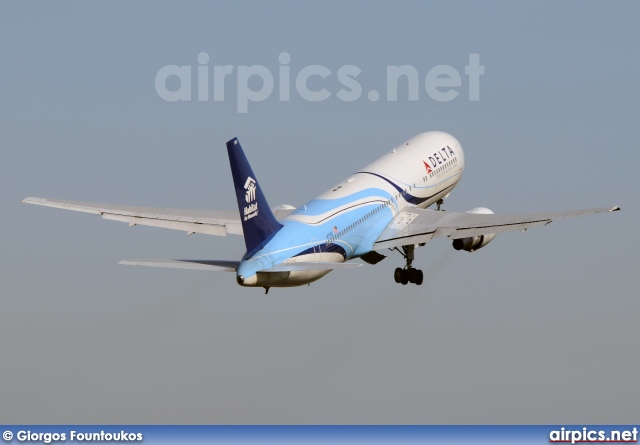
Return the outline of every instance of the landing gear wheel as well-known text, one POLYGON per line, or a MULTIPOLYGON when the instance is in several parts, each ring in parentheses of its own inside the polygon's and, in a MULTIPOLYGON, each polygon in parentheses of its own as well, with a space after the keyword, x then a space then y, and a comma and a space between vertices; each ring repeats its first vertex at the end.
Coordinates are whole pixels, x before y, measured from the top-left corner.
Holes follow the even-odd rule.
POLYGON ((404 285, 408 284, 409 280, 409 273, 407 270, 401 269, 401 284, 404 285))
POLYGON ((407 272, 408 272, 409 282, 414 283, 415 283, 416 275, 417 270, 413 268, 409 268, 407 272))
POLYGON ((420 286, 423 282, 423 273, 421 270, 413 268, 412 265, 414 254, 415 245, 411 245, 407 246, 403 246, 403 252, 401 252, 396 248, 404 257, 406 261, 406 266, 403 268, 396 268, 394 272, 394 278, 395 282, 404 285, 408 284, 410 282, 420 286))
POLYGON ((403 269, 399 268, 396 268, 394 272, 394 279, 396 283, 400 283, 402 279, 402 275, 403 269))
POLYGON ((417 285, 421 285, 423 282, 423 274, 422 270, 416 269, 415 270, 415 271, 413 283, 417 285))

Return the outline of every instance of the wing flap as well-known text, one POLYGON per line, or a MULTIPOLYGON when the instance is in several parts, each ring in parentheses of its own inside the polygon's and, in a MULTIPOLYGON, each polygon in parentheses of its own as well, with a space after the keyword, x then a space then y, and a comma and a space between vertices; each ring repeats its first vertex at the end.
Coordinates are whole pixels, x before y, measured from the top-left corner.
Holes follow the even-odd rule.
POLYGON ((212 225, 200 223, 192 223, 177 221, 154 219, 140 217, 117 215, 107 213, 103 213, 102 216, 103 219, 129 223, 129 226, 141 225, 148 226, 186 231, 188 234, 197 233, 220 236, 226 236, 227 232, 227 225, 212 225))
POLYGON ((374 249, 391 248, 406 245, 428 243, 433 237, 435 231, 431 232, 419 233, 412 235, 407 231, 404 232, 406 233, 386 234, 391 237, 384 239, 380 239, 374 243, 374 249))
MULTIPOLYGON (((81 212, 100 215, 103 219, 124 222, 131 226, 140 225, 164 228, 184 231, 189 234, 194 233, 221 236, 229 234, 236 235, 243 235, 243 230, 237 211, 223 210, 175 209, 170 208, 142 207, 81 202, 29 197, 21 201, 25 203, 81 212)), ((294 207, 286 205, 280 205, 274 209, 273 213, 278 220, 282 220, 293 211, 294 207)))
POLYGON ((143 266, 169 268, 198 270, 209 271, 220 271, 235 272, 237 269, 240 263, 239 261, 215 260, 155 260, 123 260, 118 263, 122 265, 143 266))
POLYGON ((235 234, 242 235, 242 229, 237 211, 200 210, 196 209, 178 209, 102 204, 29 197, 22 201, 25 203, 100 215, 103 219, 126 222, 131 226, 138 225, 143 225, 184 231, 188 233, 198 233, 221 236, 228 234, 235 234))
POLYGON ((490 226, 484 226, 469 228, 463 228, 457 229, 450 235, 447 236, 452 239, 456 239, 493 233, 499 233, 511 231, 524 230, 531 228, 546 226, 551 223, 554 219, 543 219, 543 220, 514 223, 512 223, 490 226))
POLYGON ((374 248, 390 248, 413 244, 425 243, 435 238, 445 237, 456 239, 473 236, 512 231, 544 226, 556 220, 605 212, 613 212, 621 209, 617 206, 612 208, 598 208, 570 211, 521 214, 484 214, 445 212, 409 207, 401 210, 382 233, 374 244, 374 248))

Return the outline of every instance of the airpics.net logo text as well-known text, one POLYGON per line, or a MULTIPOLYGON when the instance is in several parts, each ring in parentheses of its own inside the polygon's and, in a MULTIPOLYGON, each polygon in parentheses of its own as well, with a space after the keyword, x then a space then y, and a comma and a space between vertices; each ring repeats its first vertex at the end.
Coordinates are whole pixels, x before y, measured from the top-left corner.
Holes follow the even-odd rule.
MULTIPOLYGON (((251 102, 259 102, 269 99, 277 89, 277 100, 288 103, 292 97, 292 89, 299 98, 311 102, 322 102, 333 96, 344 102, 353 102, 362 98, 364 91, 358 78, 363 71, 355 65, 344 65, 333 71, 323 65, 308 65, 292 73, 290 53, 283 52, 278 56, 277 75, 264 65, 219 65, 209 66, 210 58, 206 51, 197 55, 197 66, 185 65, 166 65, 159 69, 155 77, 155 89, 160 98, 169 102, 196 100, 200 102, 213 101, 220 102, 225 101, 225 92, 231 97, 226 87, 235 82, 235 95, 238 113, 247 113, 251 102), (329 88, 335 84, 336 79, 340 90, 332 92, 329 88)), ((422 74, 413 65, 386 65, 386 92, 381 93, 374 89, 367 91, 366 98, 373 103, 383 98, 390 103, 400 100, 415 101, 427 98, 434 101, 447 102, 459 98, 465 82, 469 101, 480 101, 480 77, 485 74, 484 66, 480 64, 480 56, 476 53, 470 53, 468 63, 464 68, 464 78, 455 67, 448 65, 437 65, 422 74)))

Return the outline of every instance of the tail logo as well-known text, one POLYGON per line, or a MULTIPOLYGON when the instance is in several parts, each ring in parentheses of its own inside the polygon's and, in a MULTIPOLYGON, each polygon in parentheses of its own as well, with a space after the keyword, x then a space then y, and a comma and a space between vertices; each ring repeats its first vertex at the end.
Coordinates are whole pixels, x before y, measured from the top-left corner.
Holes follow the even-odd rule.
POLYGON ((246 191, 245 198, 246 202, 249 203, 255 200, 256 194, 256 190, 255 181, 252 177, 248 177, 245 183, 244 187, 246 191))
POLYGON ((256 200, 256 182, 253 178, 249 176, 246 181, 244 187, 246 191, 245 196, 245 200, 249 205, 244 207, 244 220, 246 221, 257 216, 258 212, 258 206, 257 202, 253 202, 256 200))

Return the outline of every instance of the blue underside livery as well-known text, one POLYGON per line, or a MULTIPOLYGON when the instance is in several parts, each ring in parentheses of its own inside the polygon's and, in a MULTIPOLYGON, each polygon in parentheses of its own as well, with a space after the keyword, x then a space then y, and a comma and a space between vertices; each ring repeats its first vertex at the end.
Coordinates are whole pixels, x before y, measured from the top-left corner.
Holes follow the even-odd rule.
MULTIPOLYGON (((325 253, 336 253, 341 255, 344 261, 368 253, 372 248, 379 234, 389 223, 393 218, 393 212, 379 200, 382 192, 391 200, 389 193, 379 189, 369 189, 375 192, 371 203, 359 205, 341 212, 337 215, 317 225, 310 225, 296 221, 288 220, 281 221, 284 226, 275 238, 270 241, 251 258, 242 262, 237 273, 248 277, 260 270, 264 270, 289 258, 312 254, 325 253), (335 234, 334 227, 341 233, 340 238, 327 243, 328 236, 335 234), (361 221, 358 225, 353 221, 361 221), (318 238, 319 233, 325 234, 318 238)), ((357 193, 356 200, 372 195, 357 193)), ((340 204, 345 205, 355 200, 346 201, 342 199, 340 204)), ((334 201, 329 199, 324 205, 334 201)))
MULTIPOLYGON (((286 219, 282 221, 283 227, 276 237, 266 243, 250 257, 245 258, 238 270, 238 274, 248 276, 291 258, 297 258, 309 255, 316 260, 318 254, 331 253, 339 254, 344 261, 366 254, 372 250, 375 242, 386 226, 390 223, 398 209, 399 203, 394 194, 380 188, 371 187, 336 199, 314 199, 295 211, 286 219)), ((420 205, 433 198, 436 194, 423 197, 414 196, 393 181, 379 174, 360 170, 360 174, 372 175, 383 180, 400 193, 404 201, 414 205, 420 205)), ((432 185, 425 187, 415 187, 423 190, 434 187, 432 185)))

